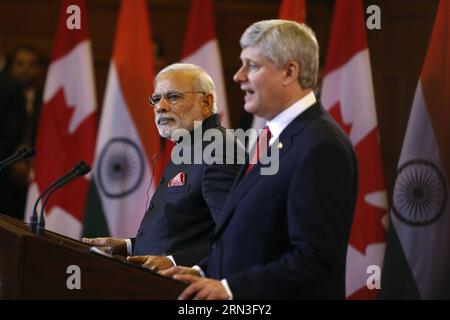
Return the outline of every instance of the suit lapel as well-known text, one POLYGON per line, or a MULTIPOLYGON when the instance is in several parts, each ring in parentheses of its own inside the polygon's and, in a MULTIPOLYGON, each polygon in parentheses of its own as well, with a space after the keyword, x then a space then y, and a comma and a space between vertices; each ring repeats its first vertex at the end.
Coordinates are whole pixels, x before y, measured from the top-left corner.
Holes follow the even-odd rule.
MULTIPOLYGON (((244 197, 250 188, 257 183, 258 179, 263 178, 260 174, 261 165, 258 162, 245 177, 244 174, 248 165, 242 166, 229 195, 226 201, 215 230, 216 235, 220 233, 227 222, 231 217, 235 207, 242 197, 244 197)), ((284 155, 288 153, 291 148, 294 144, 294 140, 297 135, 299 135, 306 125, 321 115, 324 111, 320 104, 316 103, 292 121, 283 131, 277 141, 274 142, 273 146, 278 147, 281 142, 282 147, 279 150, 279 161, 281 166, 281 160, 284 155)))

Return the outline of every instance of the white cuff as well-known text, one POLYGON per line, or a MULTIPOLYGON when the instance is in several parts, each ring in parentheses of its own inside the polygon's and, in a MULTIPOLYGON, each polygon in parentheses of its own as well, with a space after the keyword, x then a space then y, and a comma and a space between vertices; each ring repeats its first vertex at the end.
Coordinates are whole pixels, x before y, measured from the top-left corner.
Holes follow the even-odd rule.
POLYGON ((233 300, 233 295, 231 291, 227 281, 226 279, 222 279, 221 282, 227 293, 229 297, 228 301, 229 300, 233 300))
POLYGON ((169 255, 165 257, 167 258, 172 262, 173 266, 177 266, 177 265, 172 255, 169 255))
POLYGON ((203 271, 199 266, 195 265, 192 267, 192 268, 199 272, 200 276, 204 278, 206 277, 204 272, 203 271))
POLYGON ((131 256, 133 253, 133 251, 131 239, 125 239, 127 248, 127 255, 131 256))

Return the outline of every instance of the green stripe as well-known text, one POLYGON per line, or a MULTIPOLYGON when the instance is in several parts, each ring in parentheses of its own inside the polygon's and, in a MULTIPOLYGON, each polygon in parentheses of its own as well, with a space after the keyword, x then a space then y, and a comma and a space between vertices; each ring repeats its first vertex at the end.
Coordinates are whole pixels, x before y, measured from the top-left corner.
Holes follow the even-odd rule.
POLYGON ((92 237, 109 236, 110 234, 107 223, 101 203, 101 199, 100 199, 94 179, 92 179, 90 185, 84 219, 83 230, 83 237, 92 237))
POLYGON ((389 227, 387 245, 385 253, 383 271, 382 269, 381 286, 381 291, 379 297, 380 300, 401 299, 421 299, 421 298, 406 257, 404 253, 396 231, 392 222, 391 222, 389 227))

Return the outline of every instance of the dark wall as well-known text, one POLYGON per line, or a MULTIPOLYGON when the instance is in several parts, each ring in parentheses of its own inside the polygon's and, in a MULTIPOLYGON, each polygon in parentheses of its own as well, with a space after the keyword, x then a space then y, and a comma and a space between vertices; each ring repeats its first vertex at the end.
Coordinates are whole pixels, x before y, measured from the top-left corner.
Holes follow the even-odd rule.
MULTIPOLYGON (((391 194, 398 159, 411 105, 430 36, 438 0, 365 0, 363 5, 378 4, 381 9, 381 30, 367 30, 368 40, 371 58, 383 160, 388 192, 391 194)), ((239 57, 240 50, 238 42, 241 34, 249 24, 257 20, 277 17, 280 0, 215 0, 216 30, 223 60, 232 124, 237 125, 242 111, 242 95, 237 85, 233 83, 232 76, 240 64, 239 57)), ((60 0, 0 0, 0 27, 4 34, 4 46, 7 52, 20 44, 30 44, 38 48, 47 63, 52 48, 60 5, 60 0)), ((93 46, 99 106, 101 106, 115 31, 116 21, 120 2, 116 0, 87 0, 88 6, 89 28, 93 46)), ((187 21, 189 1, 179 0, 149 0, 148 5, 153 33, 162 40, 166 48, 168 62, 177 61, 181 52, 187 21)), ((307 21, 316 32, 321 48, 321 62, 325 61, 328 36, 331 25, 332 11, 334 0, 309 0, 307 4, 307 21)))

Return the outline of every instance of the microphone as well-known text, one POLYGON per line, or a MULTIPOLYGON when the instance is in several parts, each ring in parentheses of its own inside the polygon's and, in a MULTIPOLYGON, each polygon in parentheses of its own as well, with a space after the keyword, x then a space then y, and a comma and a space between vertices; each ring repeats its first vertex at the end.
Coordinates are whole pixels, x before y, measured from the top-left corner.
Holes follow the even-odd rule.
POLYGON ((16 153, 0 162, 0 171, 9 166, 27 158, 29 158, 35 155, 35 149, 30 147, 23 147, 16 151, 16 153))
POLYGON ((76 178, 83 176, 91 170, 91 168, 83 160, 75 165, 74 170, 72 174, 65 177, 56 183, 54 187, 49 191, 47 196, 46 196, 41 208, 41 214, 39 215, 39 219, 37 225, 36 234, 39 236, 43 234, 45 227, 44 209, 47 202, 51 195, 57 190, 76 178))
POLYGON ((37 233, 38 217, 37 208, 38 204, 43 197, 50 191, 50 193, 66 184, 72 179, 76 177, 82 173, 81 175, 83 175, 91 170, 84 161, 79 161, 75 166, 62 176, 55 181, 42 192, 37 199, 33 207, 32 216, 31 216, 29 225, 30 229, 33 233, 37 233), (85 172, 86 168, 88 170, 85 172), (55 189, 52 191, 50 190, 55 189))
POLYGON ((84 175, 92 170, 84 161, 80 161, 72 170, 74 171, 71 174, 63 176, 63 178, 58 180, 53 187, 49 191, 42 205, 37 225, 36 234, 41 236, 45 228, 45 224, 44 209, 47 202, 50 196, 58 189, 62 187, 76 178, 84 175))
POLYGON ((82 162, 78 162, 75 166, 62 176, 45 189, 38 197, 33 207, 32 216, 31 215, 29 226, 31 231, 35 233, 36 232, 37 224, 38 219, 37 206, 40 201, 45 194, 56 185, 67 178, 67 177, 72 175, 78 169, 82 162))

